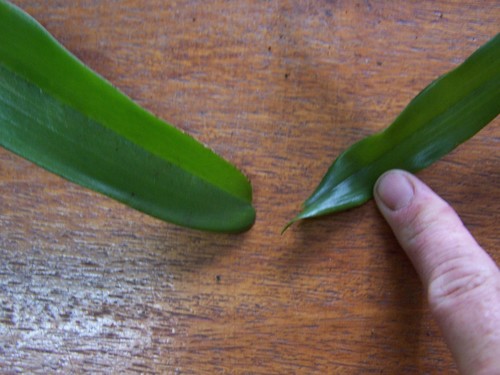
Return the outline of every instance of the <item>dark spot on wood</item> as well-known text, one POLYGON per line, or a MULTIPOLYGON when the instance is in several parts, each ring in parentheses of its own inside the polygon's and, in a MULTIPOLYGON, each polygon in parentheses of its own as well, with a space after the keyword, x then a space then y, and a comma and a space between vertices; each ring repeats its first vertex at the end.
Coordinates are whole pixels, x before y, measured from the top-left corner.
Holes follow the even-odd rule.
POLYGON ((268 48, 269 53, 270 52, 271 52, 272 49, 270 45, 268 48))
POLYGON ((379 66, 382 66, 383 64, 383 62, 379 61, 378 61, 375 63, 379 66))
POLYGON ((196 22, 196 17, 193 17, 192 20, 194 22, 196 22))
POLYGON ((221 282, 221 276, 220 275, 216 275, 216 282, 219 283, 221 282))
POLYGON ((289 77, 289 73, 285 73, 285 79, 288 79, 289 77))

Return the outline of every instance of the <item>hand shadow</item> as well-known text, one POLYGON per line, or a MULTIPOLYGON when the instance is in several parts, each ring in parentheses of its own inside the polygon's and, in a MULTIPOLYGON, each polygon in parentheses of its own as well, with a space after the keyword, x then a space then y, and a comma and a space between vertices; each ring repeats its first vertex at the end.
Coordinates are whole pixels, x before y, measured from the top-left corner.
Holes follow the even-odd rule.
POLYGON ((345 343, 341 341, 335 332, 330 333, 338 341, 337 350, 347 350, 344 346, 360 350, 359 361, 369 368, 378 368, 385 373, 418 373, 428 364, 422 354, 426 352, 421 344, 425 329, 423 319, 425 309, 424 296, 419 279, 411 263, 397 242, 389 227, 377 212, 373 202, 362 207, 333 215, 302 222, 291 228, 295 237, 293 246, 289 246, 283 256, 283 263, 287 264, 282 276, 292 283, 297 276, 308 272, 316 278, 328 279, 330 289, 334 291, 331 295, 334 301, 324 301, 325 308, 331 310, 328 315, 340 318, 346 326, 351 326, 355 335, 345 343), (324 269, 327 262, 329 269, 324 269))

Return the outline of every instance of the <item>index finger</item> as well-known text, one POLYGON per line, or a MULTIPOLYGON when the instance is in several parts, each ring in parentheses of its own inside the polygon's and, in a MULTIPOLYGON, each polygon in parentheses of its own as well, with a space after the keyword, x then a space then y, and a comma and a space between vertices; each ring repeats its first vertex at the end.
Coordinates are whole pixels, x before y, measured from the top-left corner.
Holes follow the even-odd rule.
POLYGON ((399 242, 410 258, 421 278, 426 289, 431 310, 439 325, 460 369, 465 373, 494 373, 500 369, 500 271, 494 262, 469 233, 454 210, 428 187, 414 176, 404 171, 390 171, 382 176, 376 184, 374 194, 379 209, 393 230, 399 242))

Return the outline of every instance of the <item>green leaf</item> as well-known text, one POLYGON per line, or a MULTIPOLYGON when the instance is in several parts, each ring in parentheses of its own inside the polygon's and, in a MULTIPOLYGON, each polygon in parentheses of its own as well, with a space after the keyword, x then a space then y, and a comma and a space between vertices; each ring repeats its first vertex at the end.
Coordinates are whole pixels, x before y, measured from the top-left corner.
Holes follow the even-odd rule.
POLYGON ((139 106, 86 66, 64 48, 35 20, 18 8, 5 1, 0 0, 0 145, 69 180, 107 195, 148 214, 183 226, 210 231, 237 232, 248 229, 254 223, 255 213, 251 203, 252 191, 248 179, 232 165, 189 136, 160 120, 139 106))
POLYGON ((314 193, 304 202, 303 209, 286 227, 301 219, 314 217, 344 210, 361 205, 371 198, 374 185, 379 176, 390 169, 398 168, 414 172, 425 168, 477 133, 500 113, 500 33, 480 48, 458 67, 433 82, 411 101, 405 109, 387 129, 364 139, 353 145, 339 156, 331 166, 314 193))

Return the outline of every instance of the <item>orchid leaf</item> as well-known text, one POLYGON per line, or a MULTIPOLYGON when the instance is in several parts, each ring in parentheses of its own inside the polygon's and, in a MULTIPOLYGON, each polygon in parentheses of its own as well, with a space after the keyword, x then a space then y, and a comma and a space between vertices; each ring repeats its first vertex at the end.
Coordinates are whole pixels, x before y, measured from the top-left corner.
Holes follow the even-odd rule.
POLYGON ((203 230, 223 232, 238 232, 248 229, 254 222, 255 212, 252 206, 252 190, 248 179, 232 165, 192 138, 143 109, 97 74, 88 68, 59 43, 36 21, 20 9, 4 0, 0 0, 0 145, 48 170, 76 183, 104 194, 150 215, 180 225, 203 230))
POLYGON ((312 195, 303 203, 303 209, 287 226, 301 219, 310 218, 341 211, 361 205, 371 198, 374 185, 379 176, 388 170, 397 168, 415 172, 425 168, 445 155, 478 132, 500 113, 500 34, 497 34, 458 67, 437 79, 416 96, 390 126, 382 132, 368 137, 352 145, 335 160, 312 195))

